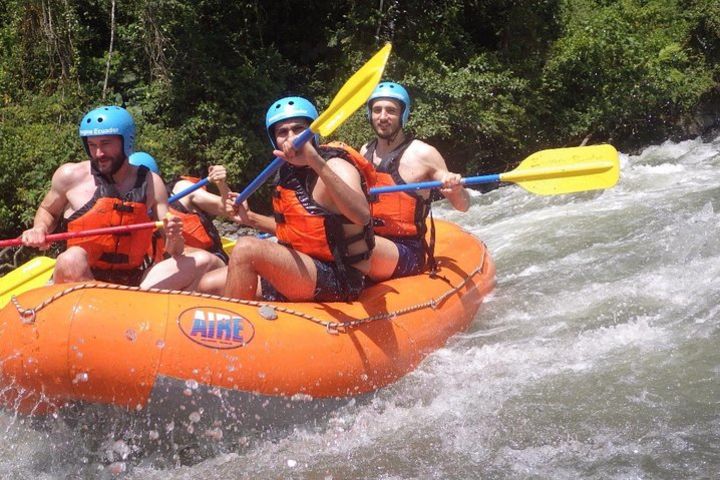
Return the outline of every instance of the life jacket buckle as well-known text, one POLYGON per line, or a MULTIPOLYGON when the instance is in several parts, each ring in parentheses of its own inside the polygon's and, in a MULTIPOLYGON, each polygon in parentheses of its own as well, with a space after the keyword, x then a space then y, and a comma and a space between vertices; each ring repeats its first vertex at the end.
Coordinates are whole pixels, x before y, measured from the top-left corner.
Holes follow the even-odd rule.
POLYGON ((131 213, 134 211, 134 207, 132 205, 128 205, 121 203, 117 203, 113 205, 113 209, 120 212, 125 213, 131 213))

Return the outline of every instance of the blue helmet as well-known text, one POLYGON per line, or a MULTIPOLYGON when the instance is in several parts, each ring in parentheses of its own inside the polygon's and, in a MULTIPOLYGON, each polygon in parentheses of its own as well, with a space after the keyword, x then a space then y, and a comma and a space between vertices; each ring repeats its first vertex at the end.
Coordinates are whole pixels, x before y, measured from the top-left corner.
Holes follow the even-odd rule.
MULTIPOLYGON (((266 114, 266 130, 272 145, 277 148, 272 128, 275 124, 288 119, 295 118, 305 118, 312 122, 318 118, 318 113, 314 105, 306 99, 301 97, 294 96, 282 98, 274 102, 269 108, 266 114)), ((316 144, 319 141, 317 134, 315 137, 316 144)))
POLYGON ((128 111, 121 107, 117 106, 102 106, 87 113, 82 119, 79 126, 79 135, 82 139, 86 152, 89 156, 86 137, 109 135, 118 135, 122 137, 124 153, 127 158, 133 153, 135 134, 135 124, 132 117, 128 111))
POLYGON ((154 158, 149 154, 145 152, 135 152, 130 155, 129 160, 129 164, 136 166, 145 166, 151 171, 159 175, 160 175, 160 171, 158 166, 154 158))
POLYGON ((367 101, 367 112, 368 118, 371 118, 372 103, 376 100, 382 98, 387 98, 397 100, 401 102, 403 108, 401 116, 401 126, 404 127, 407 123, 409 118, 411 102, 410 97, 406 89, 400 84, 393 82, 381 82, 375 89, 367 101))

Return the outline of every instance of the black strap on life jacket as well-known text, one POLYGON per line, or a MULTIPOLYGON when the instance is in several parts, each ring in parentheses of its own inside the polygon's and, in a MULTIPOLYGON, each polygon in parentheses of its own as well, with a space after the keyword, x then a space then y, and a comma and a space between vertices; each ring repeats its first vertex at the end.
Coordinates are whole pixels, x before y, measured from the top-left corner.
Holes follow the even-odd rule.
MULTIPOLYGON (((367 225, 360 233, 346 238, 343 226, 352 222, 342 215, 330 212, 313 201, 311 193, 318 179, 318 174, 311 169, 306 167, 299 168, 285 163, 278 173, 276 184, 295 191, 296 197, 303 207, 309 212, 323 217, 323 224, 327 237, 329 249, 338 273, 339 292, 341 299, 350 300, 350 296, 348 268, 353 268, 352 265, 358 262, 369 258, 374 244, 374 234, 371 224, 367 225), (360 240, 365 240, 369 249, 361 254, 349 255, 349 245, 360 240)), ((282 223, 286 220, 282 214, 274 213, 276 222, 282 223)), ((324 153, 321 149, 320 154, 331 155, 330 159, 337 156, 327 149, 324 153)), ((276 189, 275 196, 279 195, 276 189)), ((278 242, 287 246, 284 242, 278 242)))
MULTIPOLYGON (((146 203, 147 199, 147 191, 146 178, 149 171, 146 167, 142 166, 137 169, 136 180, 131 190, 121 195, 114 183, 109 183, 106 177, 93 170, 92 172, 96 188, 92 198, 88 202, 66 219, 62 221, 61 231, 67 231, 67 223, 80 217, 92 208, 98 199, 103 198, 116 198, 124 202, 129 202, 146 203)), ((116 204, 113 208, 124 213, 131 213, 133 209, 132 205, 116 204)))
MULTIPOLYGON (((124 202, 133 202, 147 204, 147 180, 149 169, 143 165, 138 168, 135 183, 129 191, 123 194, 119 192, 112 178, 108 178, 91 165, 91 170, 96 188, 90 200, 67 218, 62 218, 56 230, 58 232, 67 232, 69 223, 90 211, 100 198, 116 198, 124 202)), ((129 255, 109 252, 105 252, 100 255, 100 260, 112 264, 126 264, 129 260, 129 255)), ((130 213, 134 212, 134 206, 122 203, 114 204, 113 209, 122 213, 130 213)), ((146 257, 145 262, 136 270, 143 271, 152 265, 152 259, 146 257)), ((112 234, 116 237, 131 235, 130 231, 112 234)), ((63 241, 60 245, 62 249, 67 249, 67 242, 63 241)))

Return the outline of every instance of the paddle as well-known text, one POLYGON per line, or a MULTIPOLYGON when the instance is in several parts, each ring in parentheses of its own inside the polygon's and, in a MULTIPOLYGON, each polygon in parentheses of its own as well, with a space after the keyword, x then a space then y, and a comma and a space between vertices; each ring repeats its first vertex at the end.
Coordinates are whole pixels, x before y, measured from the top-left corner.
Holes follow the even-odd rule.
MULTIPOLYGON (((293 144, 294 149, 299 148, 316 134, 326 136, 330 134, 357 110, 360 106, 364 104, 380 80, 391 49, 391 44, 388 43, 354 74, 341 88, 328 107, 310 126, 294 139, 293 144)), ((235 205, 240 204, 259 188, 265 181, 279 169, 283 162, 282 158, 276 157, 236 198, 235 205)))
POLYGON ((168 198, 168 204, 171 204, 177 201, 191 193, 201 188, 202 188, 210 183, 209 177, 206 177, 183 190, 173 195, 168 198))
MULTIPOLYGON (((529 192, 544 195, 553 195, 607 188, 614 186, 619 179, 619 157, 614 147, 610 145, 550 149, 537 152, 529 156, 515 169, 509 172, 462 178, 462 185, 471 185, 501 182, 514 182, 529 192)), ((439 180, 422 182, 375 188, 370 188, 370 194, 375 195, 394 192, 439 188, 443 185, 439 180)))
POLYGON ((52 276, 55 264, 55 259, 43 256, 34 258, 7 274, 0 279, 0 308, 4 307, 9 301, 12 296, 16 296, 29 290, 45 285, 52 276))
MULTIPOLYGON (((4 276, 0 280, 0 308, 4 307, 11 298, 32 289, 46 284, 53 275, 55 259, 43 256, 33 259, 4 276)), ((46 235, 47 244, 62 240, 94 235, 129 232, 137 230, 162 227, 163 221, 135 224, 93 229, 83 231, 46 235)), ((13 239, 0 241, 0 248, 22 245, 22 238, 13 239)))
MULTIPOLYGON (((44 256, 33 259, 5 275, 0 280, 0 308, 6 305, 12 295, 18 295, 33 288, 44 285, 52 277, 56 259, 44 256)), ((139 224, 109 227, 76 232, 69 232, 47 235, 46 239, 49 243, 69 239, 102 234, 123 233, 150 228, 162 228, 162 222, 147 222, 139 224)), ((168 199, 168 204, 178 200, 209 183, 209 178, 205 178, 173 196, 168 199)), ((0 241, 0 248, 18 246, 22 244, 21 238, 0 241)), ((223 246, 227 251, 232 249, 234 243, 227 242, 223 238, 223 246)))
MULTIPOLYGON (((11 296, 16 296, 35 288, 45 285, 52 277, 56 259, 44 256, 34 258, 0 278, 0 308, 3 308, 10 300, 11 296)), ((236 244, 236 240, 222 237, 222 246, 225 252, 229 255, 236 244)))
MULTIPOLYGON (((143 229, 156 228, 160 228, 164 225, 162 221, 156 222, 148 222, 136 224, 107 227, 74 232, 66 232, 55 234, 46 235, 45 239, 47 243, 52 243, 68 239, 97 235, 108 234, 125 233, 143 229)), ((22 245, 22 240, 20 236, 18 238, 0 241, 0 248, 18 246, 22 245)))
MULTIPOLYGON (((162 221, 156 222, 149 222, 137 224, 108 227, 75 232, 67 232, 47 235, 46 239, 48 243, 52 243, 68 239, 95 235, 119 233, 125 233, 137 230, 152 228, 162 228, 162 221)), ((209 176, 194 184, 178 193, 173 195, 168 198, 168 204, 175 202, 209 183, 209 176)), ((22 239, 19 237, 14 239, 0 240, 0 248, 18 246, 22 245, 22 239)))

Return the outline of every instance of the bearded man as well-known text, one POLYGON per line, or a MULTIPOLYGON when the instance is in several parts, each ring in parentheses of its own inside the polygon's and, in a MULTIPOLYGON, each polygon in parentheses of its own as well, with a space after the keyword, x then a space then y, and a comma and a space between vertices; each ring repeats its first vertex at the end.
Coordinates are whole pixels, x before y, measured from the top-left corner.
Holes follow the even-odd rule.
POLYGON ((164 248, 170 258, 153 265, 153 228, 129 232, 76 237, 68 240, 66 250, 58 256, 53 277, 55 283, 77 282, 94 280, 148 288, 193 289, 206 270, 213 256, 206 251, 191 255, 183 255, 184 244, 181 221, 178 217, 167 218, 167 191, 161 178, 144 166, 137 167, 129 164, 129 157, 133 152, 135 137, 135 124, 130 112, 119 106, 103 106, 88 112, 79 123, 79 135, 90 160, 62 164, 53 175, 50 188, 35 214, 33 227, 22 233, 23 245, 47 249, 46 235, 55 230, 77 232, 92 229, 150 222, 163 218, 165 239, 164 248), (153 269, 165 263, 162 275, 153 275, 153 269))

